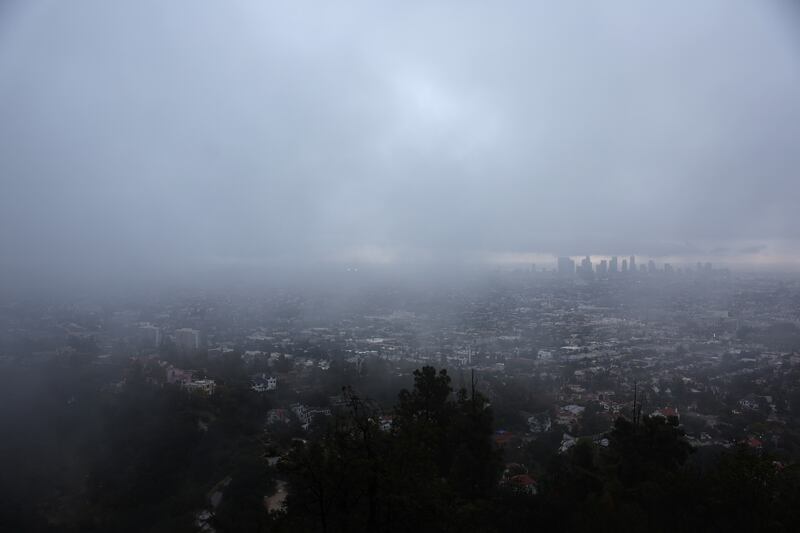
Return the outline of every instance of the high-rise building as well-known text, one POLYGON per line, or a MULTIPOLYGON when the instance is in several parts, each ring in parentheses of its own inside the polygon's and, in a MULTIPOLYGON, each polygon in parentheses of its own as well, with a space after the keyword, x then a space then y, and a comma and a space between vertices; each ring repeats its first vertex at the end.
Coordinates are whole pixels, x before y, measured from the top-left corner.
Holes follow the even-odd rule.
POLYGON ((561 275, 568 275, 570 276, 575 274, 575 261, 569 257, 558 257, 558 273, 561 275))
POLYGON ((588 274, 593 272, 593 267, 590 256, 586 256, 582 261, 581 264, 581 268, 584 274, 588 274))
POLYGON ((622 260, 621 271, 623 273, 627 273, 628 271, 628 263, 626 259, 624 259, 622 260))
POLYGON ((151 348, 157 348, 160 343, 160 328, 150 324, 145 324, 138 328, 137 336, 140 344, 142 347, 151 348))
POLYGON ((601 260, 597 267, 596 271, 598 276, 603 277, 607 276, 608 270, 608 264, 607 260, 601 260))
POLYGON ((176 329, 174 334, 175 338, 175 344, 179 351, 186 352, 193 352, 198 350, 200 346, 200 333, 196 330, 187 328, 176 329))
POLYGON ((673 267, 670 263, 665 263, 664 266, 664 272, 667 274, 671 274, 674 272, 673 267))
POLYGON ((578 272, 581 277, 588 280, 594 278, 594 271, 590 256, 586 256, 581 262, 578 272))
POLYGON ((617 256, 613 256, 610 261, 608 270, 611 275, 616 274, 618 271, 618 260, 617 256))
POLYGON ((631 273, 635 273, 636 271, 636 265, 635 256, 631 255, 629 259, 629 269, 631 273))
POLYGON ((656 271, 656 266, 654 260, 650 259, 648 263, 648 272, 651 273, 655 273, 656 271))

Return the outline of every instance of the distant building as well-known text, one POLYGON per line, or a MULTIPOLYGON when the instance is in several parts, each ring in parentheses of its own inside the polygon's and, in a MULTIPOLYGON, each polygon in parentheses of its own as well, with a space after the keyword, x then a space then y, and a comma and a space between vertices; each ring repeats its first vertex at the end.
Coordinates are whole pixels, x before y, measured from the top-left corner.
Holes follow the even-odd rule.
POLYGON ((521 494, 533 495, 537 494, 537 483, 529 474, 527 469, 524 465, 517 463, 507 463, 504 469, 500 483, 514 492, 521 494))
POLYGON ((176 346, 180 352, 194 352, 198 350, 200 346, 200 333, 196 330, 187 328, 176 329, 174 333, 176 346))
POLYGON ((154 325, 146 324, 139 327, 137 332, 137 336, 140 346, 147 348, 157 348, 160 344, 161 337, 160 336, 160 329, 154 325))
POLYGON ((753 435, 749 435, 747 439, 743 442, 749 447, 760 451, 763 447, 763 442, 759 439, 753 435))
POLYGON ((590 256, 586 256, 581 262, 581 264, 579 272, 582 277, 586 279, 593 278, 594 274, 593 265, 590 256))
POLYGON ((277 389, 277 378, 261 373, 262 374, 257 374, 251 378, 251 389, 256 392, 260 392, 273 391, 277 389))
POLYGON ((623 273, 627 273, 628 271, 628 264, 626 259, 624 259, 622 260, 621 271, 623 273))
POLYGON ((608 270, 609 274, 614 274, 618 273, 618 260, 617 256, 613 256, 610 261, 608 270))
POLYGON ((246 363, 251 365, 257 363, 267 363, 269 359, 269 355, 265 352, 257 350, 246 350, 241 356, 242 361, 246 363))
POLYGON ((513 440, 515 439, 515 435, 509 431, 503 430, 497 430, 493 436, 493 440, 495 444, 498 448, 502 448, 509 444, 513 440))
POLYGON ((648 263, 648 272, 651 273, 655 273, 657 269, 656 268, 655 262, 651 259, 648 263))
POLYGON ((577 439, 571 435, 568 434, 563 432, 561 444, 559 448, 559 453, 565 453, 577 443, 577 439))
POLYGON ((656 410, 651 414, 651 416, 664 418, 668 420, 672 419, 679 420, 680 416, 677 408, 669 407, 664 407, 664 408, 656 410))
POLYGON ((607 260, 601 260, 597 267, 596 272, 598 276, 604 277, 607 275, 608 271, 608 264, 607 260))
POLYGON ((521 494, 532 495, 536 495, 538 491, 537 488, 537 483, 532 477, 527 474, 519 474, 509 478, 508 484, 514 492, 521 494))
POLYGON ((171 366, 167 368, 166 377, 167 383, 171 384, 175 384, 182 385, 186 383, 191 382, 193 378, 193 371, 189 370, 185 370, 177 368, 171 366))
MULTIPOLYGON (((209 360, 218 359, 225 355, 234 351, 232 348, 225 346, 218 346, 214 348, 209 348, 207 351, 207 355, 209 360)), ((242 358, 244 361, 245 357, 243 354, 242 358)))
POLYGON ((379 418, 379 426, 381 431, 388 432, 392 430, 393 424, 393 417, 388 415, 384 415, 379 418))
POLYGON ((527 421, 529 427, 529 431, 533 433, 541 433, 546 432, 550 430, 552 426, 552 422, 548 413, 546 412, 533 415, 528 418, 527 421))
POLYGON ((215 391, 216 385, 215 381, 211 379, 202 379, 204 380, 191 381, 182 385, 184 389, 190 392, 203 394, 208 395, 213 395, 215 391))
POLYGON ((629 270, 632 274, 636 272, 636 263, 635 256, 631 255, 629 259, 629 270))
POLYGON ((303 426, 306 429, 311 420, 311 417, 308 410, 305 406, 298 402, 291 405, 290 409, 295 415, 303 426))
POLYGON ((316 416, 331 416, 331 412, 330 408, 310 408, 305 406, 298 402, 291 405, 290 409, 295 415, 300 422, 303 429, 307 429, 316 416))
POLYGON ((558 257, 558 273, 561 275, 568 275, 570 276, 575 274, 575 261, 569 257, 558 257))
POLYGON ((272 425, 278 423, 283 423, 285 424, 290 422, 289 412, 285 409, 279 408, 268 410, 267 417, 266 425, 272 425))

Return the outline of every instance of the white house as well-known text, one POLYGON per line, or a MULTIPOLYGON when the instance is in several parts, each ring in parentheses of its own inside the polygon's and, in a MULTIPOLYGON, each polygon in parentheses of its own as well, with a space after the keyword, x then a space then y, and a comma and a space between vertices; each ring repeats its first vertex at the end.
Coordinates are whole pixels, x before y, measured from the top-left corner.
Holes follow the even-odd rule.
POLYGON ((200 393, 202 394, 211 395, 215 392, 216 385, 215 381, 210 379, 204 379, 200 380, 192 381, 183 384, 184 389, 190 392, 200 393))
POLYGON ((277 378, 272 376, 268 377, 263 373, 257 374, 251 378, 252 385, 251 386, 251 390, 258 392, 275 391, 277 388, 277 378))

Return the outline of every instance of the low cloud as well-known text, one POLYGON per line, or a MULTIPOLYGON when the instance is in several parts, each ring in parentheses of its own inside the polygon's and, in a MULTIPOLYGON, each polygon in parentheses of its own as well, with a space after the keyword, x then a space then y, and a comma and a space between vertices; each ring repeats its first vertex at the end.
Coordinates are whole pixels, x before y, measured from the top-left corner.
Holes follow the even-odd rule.
POLYGON ((481 3, 409 2, 391 8, 367 2, 273 4, 257 2, 80 2, 15 2, 5 9, 0 38, 0 242, 5 272, 100 272, 120 275, 164 269, 192 273, 224 263, 293 265, 358 260, 383 264, 465 262, 511 254, 680 257, 758 255, 760 263, 773 250, 738 244, 782 240, 776 263, 800 252, 800 226, 792 223, 799 190, 800 153, 794 148, 800 135, 800 44, 783 11, 769 4, 740 1, 670 2, 654 7, 631 1, 581 9, 519 2, 500 9, 481 3))

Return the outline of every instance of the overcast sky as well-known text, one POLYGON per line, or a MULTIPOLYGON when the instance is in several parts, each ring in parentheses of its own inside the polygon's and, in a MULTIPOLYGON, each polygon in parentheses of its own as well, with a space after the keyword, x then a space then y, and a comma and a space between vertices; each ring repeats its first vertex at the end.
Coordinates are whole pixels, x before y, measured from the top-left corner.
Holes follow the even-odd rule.
POLYGON ((345 2, 25 0, 0 5, 0 261, 7 272, 183 270, 228 265, 390 263, 534 260, 560 254, 613 254, 790 264, 800 255, 800 23, 788 2, 723 0, 577 2, 345 2))

